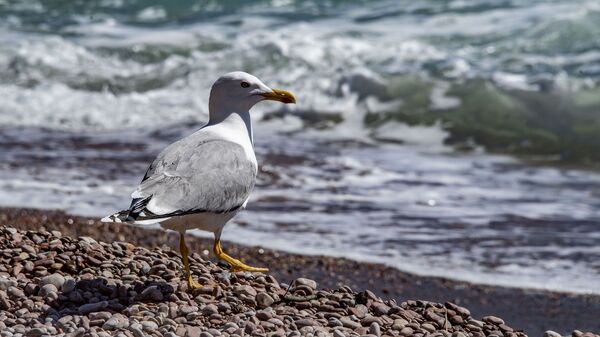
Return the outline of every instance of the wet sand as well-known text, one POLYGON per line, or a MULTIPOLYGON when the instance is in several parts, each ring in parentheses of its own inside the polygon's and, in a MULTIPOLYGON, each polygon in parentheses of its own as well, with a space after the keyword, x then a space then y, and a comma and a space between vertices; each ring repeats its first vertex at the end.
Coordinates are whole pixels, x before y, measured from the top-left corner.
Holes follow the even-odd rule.
MULTIPOLYGON (((384 265, 358 262, 346 259, 323 256, 307 256, 238 245, 225 242, 224 247, 228 253, 250 264, 268 267, 273 276, 283 282, 288 282, 301 276, 316 280, 321 287, 332 288, 346 285, 357 291, 368 289, 385 299, 395 299, 402 301, 413 299, 441 302, 450 301, 470 309, 473 315, 480 317, 491 315, 501 317, 511 326, 524 331, 530 336, 541 336, 545 330, 554 330, 566 336, 574 330, 600 332, 600 296, 573 294, 525 289, 478 285, 441 278, 416 276, 384 265)), ((63 212, 5 208, 0 210, 0 224, 28 230, 35 229, 57 230, 70 237, 87 236, 106 242, 125 241, 148 248, 167 246, 173 249, 178 248, 178 233, 118 224, 105 224, 93 219, 68 215, 63 212)), ((188 235, 186 241, 191 250, 197 252, 209 251, 213 241, 188 235)))

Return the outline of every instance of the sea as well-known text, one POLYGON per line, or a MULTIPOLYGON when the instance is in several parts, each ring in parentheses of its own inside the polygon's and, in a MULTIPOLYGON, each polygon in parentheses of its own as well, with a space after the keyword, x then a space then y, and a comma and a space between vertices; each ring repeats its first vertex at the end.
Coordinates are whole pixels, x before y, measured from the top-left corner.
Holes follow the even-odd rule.
MULTIPOLYGON (((600 1, 451 0, 347 1, 336 0, 200 1, 103 0, 97 1, 0 1, 0 206, 60 209, 71 213, 99 218, 128 206, 131 194, 156 154, 170 143, 199 129, 207 120, 208 89, 221 74, 237 70, 249 71, 271 87, 289 90, 297 96, 297 105, 262 102, 251 110, 259 169, 258 182, 247 206, 224 230, 224 240, 311 255, 327 255, 385 264, 420 275, 445 277, 477 283, 600 295, 600 173, 585 167, 527 160, 471 141, 467 149, 449 144, 452 134, 445 122, 411 123, 391 117, 369 122, 399 109, 411 115, 459 110, 466 99, 480 91, 457 96, 452 90, 467 83, 532 97, 542 92, 595 92, 600 78, 600 1)), ((483 100, 474 109, 485 110, 498 102, 483 100)))

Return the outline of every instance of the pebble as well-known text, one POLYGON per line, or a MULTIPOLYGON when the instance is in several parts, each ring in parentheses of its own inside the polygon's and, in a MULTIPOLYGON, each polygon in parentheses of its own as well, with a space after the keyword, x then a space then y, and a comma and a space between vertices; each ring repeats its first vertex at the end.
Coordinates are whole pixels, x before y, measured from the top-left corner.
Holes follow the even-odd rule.
POLYGON ((382 336, 381 335, 381 330, 380 326, 377 322, 373 322, 370 326, 368 331, 369 333, 378 337, 382 336))
POLYGON ((346 335, 342 332, 341 331, 336 329, 335 331, 334 329, 333 336, 336 337, 346 337, 346 335))
POLYGON ((273 317, 271 311, 267 310, 261 310, 256 313, 256 317, 260 320, 265 321, 267 321, 273 317))
POLYGON ((353 315, 354 315, 358 318, 363 318, 367 314, 369 309, 365 305, 361 304, 358 304, 354 307, 352 307, 348 308, 348 312, 353 315))
POLYGON ((371 304, 371 308, 375 314, 379 316, 383 315, 387 315, 391 308, 383 303, 378 302, 371 304))
POLYGON ((436 329, 433 325, 428 323, 425 323, 421 325, 421 329, 422 328, 431 333, 435 331, 436 331, 436 329))
POLYGON ((373 316, 371 315, 367 315, 360 322, 362 326, 369 326, 373 323, 375 322, 381 325, 382 323, 381 319, 378 317, 373 316))
POLYGON ((413 329, 409 327, 403 327, 399 332, 400 335, 405 336, 412 336, 413 334, 413 329))
POLYGON ((317 289, 317 285, 316 281, 310 279, 304 278, 299 278, 295 280, 295 284, 296 286, 303 285, 315 290, 317 289))
POLYGON ((162 291, 157 287, 159 286, 151 286, 144 289, 140 295, 140 299, 148 301, 159 302, 163 301, 164 297, 162 291))
POLYGON ((7 290, 7 294, 10 295, 8 296, 14 299, 18 299, 24 297, 25 295, 23 291, 15 286, 9 286, 7 290))
POLYGON ((231 305, 229 303, 225 302, 221 302, 217 304, 218 310, 221 312, 227 312, 231 311, 231 305))
POLYGON ((105 321, 113 316, 112 315, 110 312, 106 311, 98 311, 96 312, 90 312, 88 315, 89 319, 93 320, 97 320, 97 319, 105 321))
POLYGON ((464 317, 469 317, 471 314, 469 310, 465 308, 455 304, 451 302, 446 302, 445 305, 447 308, 453 310, 464 317))
POLYGON ((403 328, 409 323, 407 320, 401 318, 399 319, 395 319, 393 322, 392 329, 395 330, 399 331, 403 328))
POLYGON ((102 328, 106 330, 110 330, 126 328, 129 326, 129 322, 127 318, 123 315, 117 313, 111 316, 102 326, 102 328))
POLYGON ((551 330, 548 330, 544 332, 543 337, 563 337, 558 333, 556 332, 551 330))
MULTIPOLYGON (((188 337, 200 337, 200 335, 202 332, 201 328, 197 326, 187 326, 184 331, 185 331, 185 336, 188 337)), ((179 333, 176 334, 179 336, 184 336, 183 334, 179 333)))
POLYGON ((55 297, 54 297, 58 291, 57 287, 53 284, 49 283, 44 285, 40 288, 39 295, 44 297, 48 297, 49 296, 53 293, 54 294, 53 299, 57 298, 55 297))
POLYGON ((102 302, 90 303, 82 305, 78 308, 78 313, 81 315, 86 315, 89 313, 102 310, 109 306, 107 301, 100 301, 102 302))
POLYGON ((63 275, 56 273, 43 277, 40 281, 40 286, 48 285, 49 284, 53 285, 57 289, 61 289, 64 283, 65 283, 65 279, 63 275))
POLYGON ((260 308, 264 308, 269 307, 274 303, 274 299, 268 294, 264 292, 261 292, 256 295, 256 299, 257 305, 260 308))
POLYGON ((234 292, 235 294, 240 295, 252 296, 253 297, 257 295, 257 293, 255 289, 249 285, 239 285, 235 287, 234 292))
POLYGON ((496 325, 504 324, 504 322, 502 319, 495 316, 484 316, 482 320, 487 323, 493 324, 496 325))
POLYGON ((32 328, 27 334, 28 337, 34 337, 41 336, 47 334, 47 333, 46 329, 41 328, 37 327, 39 328, 32 328))
POLYGON ((3 276, 0 276, 0 290, 6 291, 9 287, 18 285, 17 284, 16 281, 15 281, 3 276))
POLYGON ((347 317, 342 317, 340 320, 344 327, 346 327, 352 329, 356 329, 362 326, 361 325, 361 324, 347 317))
POLYGON ((208 304, 210 305, 206 305, 202 310, 202 314, 205 316, 210 316, 218 313, 218 308, 217 306, 213 304, 208 304))
POLYGON ((478 327, 481 328, 485 327, 484 326, 484 322, 482 321, 477 320, 470 318, 472 319, 467 320, 468 323, 478 327))
POLYGON ((158 329, 158 324, 155 322, 148 320, 146 321, 142 321, 141 324, 142 325, 142 329, 146 331, 151 332, 157 329, 158 329))
POLYGON ((328 326, 333 327, 339 327, 343 326, 343 323, 338 319, 334 317, 330 317, 328 321, 328 326))

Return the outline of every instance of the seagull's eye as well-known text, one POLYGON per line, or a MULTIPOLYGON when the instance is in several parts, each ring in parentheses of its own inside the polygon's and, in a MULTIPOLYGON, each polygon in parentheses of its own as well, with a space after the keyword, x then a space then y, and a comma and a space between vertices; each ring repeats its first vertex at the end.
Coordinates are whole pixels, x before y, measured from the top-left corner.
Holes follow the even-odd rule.
POLYGON ((247 82, 241 82, 241 87, 246 88, 250 87, 250 84, 247 82))

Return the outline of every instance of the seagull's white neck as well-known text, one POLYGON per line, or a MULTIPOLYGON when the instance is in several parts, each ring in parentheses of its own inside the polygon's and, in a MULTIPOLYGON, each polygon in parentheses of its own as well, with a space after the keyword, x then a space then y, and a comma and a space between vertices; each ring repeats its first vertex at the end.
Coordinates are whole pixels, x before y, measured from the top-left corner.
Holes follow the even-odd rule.
POLYGON ((252 95, 245 97, 233 97, 226 96, 227 92, 215 89, 213 84, 208 101, 208 122, 207 126, 214 125, 221 125, 226 129, 231 130, 240 143, 245 140, 237 137, 243 137, 250 142, 251 147, 254 143, 254 136, 252 133, 252 122, 250 119, 250 109, 257 103, 262 100, 262 96, 252 95))
POLYGON ((249 140, 252 145, 253 143, 253 135, 252 124, 249 111, 243 112, 233 112, 226 114, 222 113, 216 114, 210 114, 209 120, 206 126, 216 125, 218 124, 231 130, 233 134, 238 134, 236 135, 242 138, 238 141, 243 141, 244 139, 249 140))

